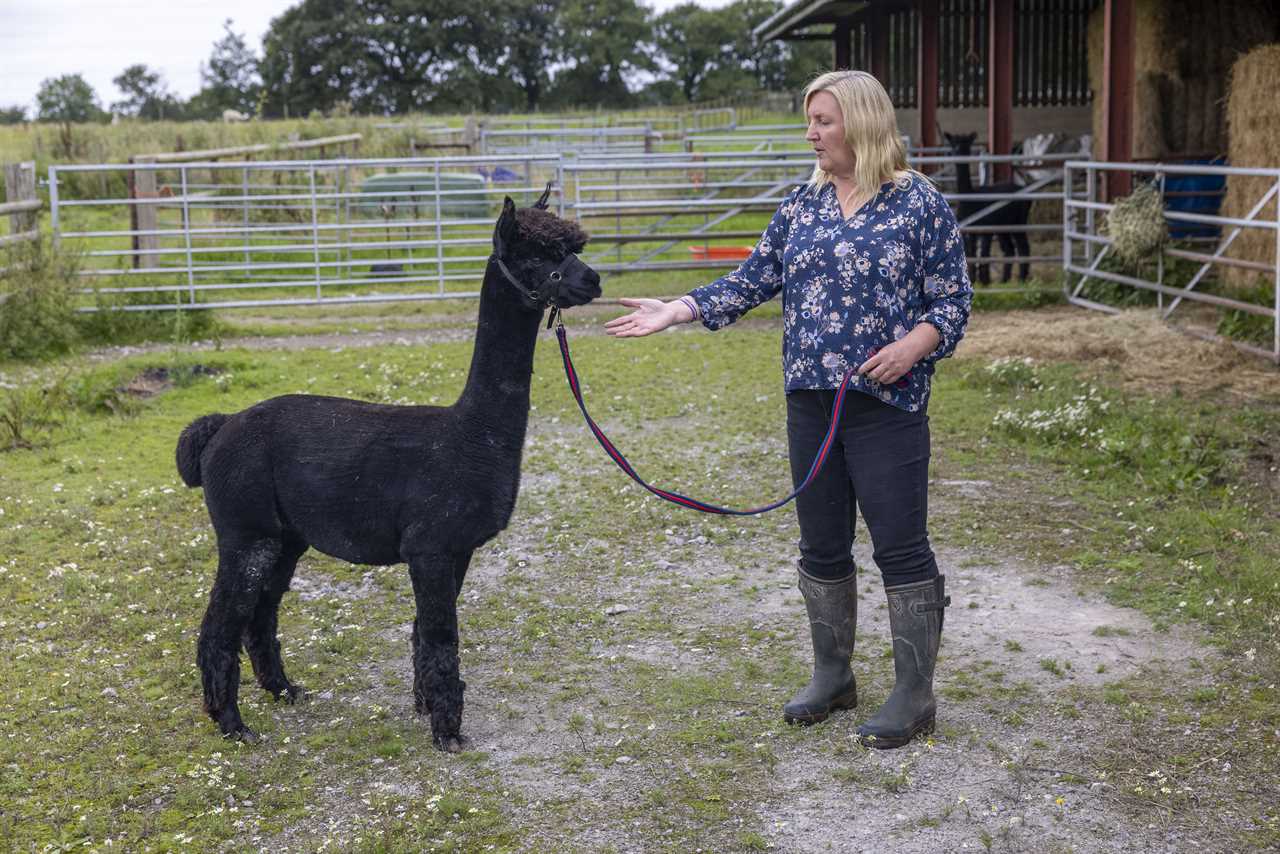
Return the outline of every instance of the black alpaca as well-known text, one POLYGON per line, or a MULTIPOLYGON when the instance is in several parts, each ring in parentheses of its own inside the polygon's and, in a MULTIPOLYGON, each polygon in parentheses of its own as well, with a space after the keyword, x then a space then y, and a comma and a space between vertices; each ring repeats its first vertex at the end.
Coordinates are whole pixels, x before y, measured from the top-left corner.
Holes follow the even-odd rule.
MULTIPOLYGON (((1018 256, 1025 258, 1030 256, 1029 240, 1025 231, 1019 228, 1027 224, 1031 201, 1011 201, 969 225, 1010 227, 1011 231, 994 233, 1006 259, 1018 256)), ((976 188, 972 185, 969 162, 956 163, 957 181, 957 193, 972 194, 1016 193, 1022 188, 1016 182, 1006 182, 986 184, 976 188)), ((965 234, 966 253, 971 263, 976 263, 978 281, 983 284, 990 284, 989 266, 974 259, 989 258, 993 233, 965 234)), ((943 133, 956 156, 969 156, 977 134, 952 135, 943 133)), ((993 203, 990 199, 959 202, 957 216, 961 222, 993 203)), ((1019 263, 1019 281, 1029 278, 1029 261, 1019 263)), ((1003 267, 1002 282, 1009 282, 1013 264, 1006 260, 1003 267)))
POLYGON ((475 348, 465 389, 453 406, 393 406, 332 397, 291 395, 269 399, 234 415, 212 414, 195 420, 183 431, 177 446, 177 467, 187 486, 201 486, 218 541, 219 567, 199 636, 197 658, 202 675, 204 707, 226 736, 254 740, 238 713, 239 649, 243 642, 261 688, 292 703, 302 691, 285 676, 276 633, 278 608, 299 558, 308 547, 353 563, 381 565, 407 562, 417 603, 412 640, 415 709, 430 716, 435 744, 452 752, 460 749, 464 682, 460 679, 456 603, 473 551, 507 526, 516 501, 528 414, 535 342, 544 308, 583 305, 600 295, 599 275, 577 257, 588 237, 578 226, 546 211, 546 193, 535 207, 517 210, 509 197, 495 228, 494 245, 481 290, 475 348))

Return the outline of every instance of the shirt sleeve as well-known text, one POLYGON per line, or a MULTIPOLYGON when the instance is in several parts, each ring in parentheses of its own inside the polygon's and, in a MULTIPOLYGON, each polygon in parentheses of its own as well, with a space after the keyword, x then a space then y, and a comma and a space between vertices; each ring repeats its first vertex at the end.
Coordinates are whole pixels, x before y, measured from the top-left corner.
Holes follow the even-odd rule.
POLYGON ((784 252, 797 197, 803 188, 796 188, 782 202, 750 256, 734 271, 707 285, 691 290, 689 294, 698 306, 699 317, 706 328, 716 330, 731 324, 751 309, 773 298, 783 287, 784 252))
POLYGON ((965 332, 970 313, 973 290, 969 279, 963 241, 957 221, 948 203, 936 189, 930 188, 922 238, 925 313, 919 320, 932 324, 941 335, 938 347, 925 358, 933 362, 952 354, 965 332))

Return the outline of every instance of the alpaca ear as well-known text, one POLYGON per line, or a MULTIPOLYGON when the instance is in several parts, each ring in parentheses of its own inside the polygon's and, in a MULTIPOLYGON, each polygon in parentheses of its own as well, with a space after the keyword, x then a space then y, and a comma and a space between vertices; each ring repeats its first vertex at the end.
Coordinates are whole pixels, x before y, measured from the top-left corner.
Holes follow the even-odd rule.
POLYGON ((548 181, 544 191, 540 197, 532 207, 542 210, 546 210, 548 206, 548 201, 553 185, 553 181, 548 181))
POLYGON ((493 238, 495 253, 501 256, 506 245, 514 242, 516 238, 517 228, 515 213, 516 208, 512 199, 508 196, 504 198, 503 209, 496 224, 493 238))

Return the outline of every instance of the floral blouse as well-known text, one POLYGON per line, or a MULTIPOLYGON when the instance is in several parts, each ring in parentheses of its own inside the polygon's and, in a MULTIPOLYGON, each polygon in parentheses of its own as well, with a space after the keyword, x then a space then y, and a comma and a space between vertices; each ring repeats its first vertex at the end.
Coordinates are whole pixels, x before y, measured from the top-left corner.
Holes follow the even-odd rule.
POLYGON ((879 348, 903 337, 920 322, 930 322, 940 333, 940 345, 891 386, 856 375, 849 386, 909 412, 926 409, 935 362, 952 353, 966 330, 972 296, 962 238, 954 214, 940 192, 923 177, 911 173, 908 181, 884 183, 875 197, 846 221, 832 184, 796 187, 781 204, 750 257, 732 273, 690 292, 705 327, 717 331, 782 291, 783 297, 783 371, 786 391, 837 388, 850 367, 855 369, 879 348))

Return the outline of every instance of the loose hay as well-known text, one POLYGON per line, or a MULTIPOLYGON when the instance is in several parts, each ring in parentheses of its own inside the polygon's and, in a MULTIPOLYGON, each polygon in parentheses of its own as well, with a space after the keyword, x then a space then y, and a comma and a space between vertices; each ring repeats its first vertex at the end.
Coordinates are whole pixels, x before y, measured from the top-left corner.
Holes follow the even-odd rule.
POLYGON ((1106 230, 1112 241, 1113 252, 1130 267, 1134 267, 1160 249, 1167 234, 1160 191, 1152 183, 1142 183, 1129 195, 1116 201, 1114 207, 1107 217, 1106 230))
POLYGON ((1161 321, 1155 310, 1133 310, 1114 315, 1065 307, 1022 312, 975 313, 957 355, 962 358, 1028 357, 1043 362, 1063 361, 1083 364, 1091 374, 1104 375, 1133 391, 1172 391, 1213 396, 1222 393, 1250 399, 1280 399, 1280 370, 1255 356, 1248 355, 1223 342, 1212 342, 1195 338, 1161 321))

